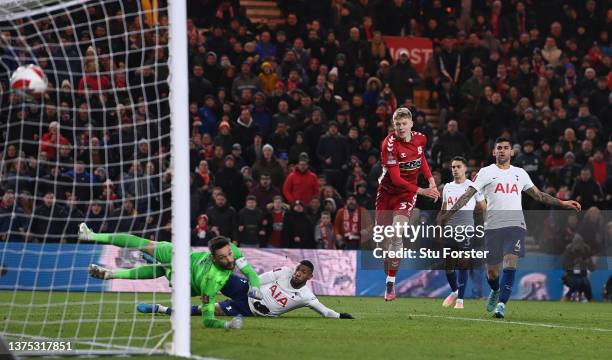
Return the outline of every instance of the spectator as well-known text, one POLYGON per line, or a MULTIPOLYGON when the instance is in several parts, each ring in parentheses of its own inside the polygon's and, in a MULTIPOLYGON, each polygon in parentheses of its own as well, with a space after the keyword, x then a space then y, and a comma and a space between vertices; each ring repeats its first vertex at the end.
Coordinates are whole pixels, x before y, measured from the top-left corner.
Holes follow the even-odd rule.
POLYGON ((502 102, 501 94, 497 93, 493 93, 491 100, 491 105, 486 108, 484 116, 483 123, 488 139, 492 140, 500 136, 503 130, 507 129, 514 131, 517 127, 516 120, 514 114, 506 104, 502 102))
POLYGON ((439 166, 446 162, 449 162, 453 157, 458 156, 466 157, 470 150, 470 146, 468 140, 463 134, 459 132, 457 120, 451 119, 447 124, 447 131, 439 137, 432 147, 432 154, 431 159, 439 166))
POLYGON ((233 145, 233 138, 230 132, 230 125, 228 121, 221 121, 219 124, 219 133, 215 137, 213 142, 214 146, 221 146, 222 150, 221 157, 225 154, 229 154, 233 145))
POLYGON ((191 246, 207 246, 209 240, 211 240, 216 234, 209 230, 208 223, 208 218, 206 214, 200 214, 197 218, 197 222, 195 227, 191 233, 191 246))
POLYGON ((95 232, 108 232, 108 228, 106 220, 109 214, 106 210, 103 201, 97 200, 90 205, 86 216, 85 221, 90 229, 95 232))
POLYGON ((241 173, 235 166, 235 160, 232 154, 225 156, 224 167, 215 174, 215 185, 221 187, 225 194, 228 194, 227 199, 230 205, 236 208, 240 208, 244 201, 246 194, 246 190, 243 184, 244 179, 241 173))
POLYGON ((248 90, 253 94, 258 91, 261 87, 258 77, 257 77, 251 73, 251 64, 246 60, 242 62, 240 74, 236 77, 232 84, 231 93, 233 98, 235 102, 240 102, 240 96, 243 90, 248 90))
POLYGON ((283 247, 288 248, 294 248, 311 249, 315 247, 313 230, 314 224, 305 214, 303 204, 301 200, 295 200, 290 210, 285 215, 283 219, 282 231, 283 239, 283 247))
POLYGON ((17 192, 26 191, 32 192, 35 187, 35 176, 29 168, 28 163, 23 159, 19 158, 10 164, 2 182, 3 187, 8 189, 12 189, 17 192))
POLYGON ((327 211, 323 211, 319 220, 316 224, 314 228, 314 234, 316 246, 319 249, 336 250, 336 239, 334 233, 334 227, 331 220, 331 214, 327 211))
POLYGON ((558 177, 558 181, 560 185, 564 185, 570 188, 573 186, 575 180, 580 173, 581 169, 579 165, 575 163, 575 157, 572 152, 568 152, 564 154, 564 159, 565 165, 559 170, 558 177))
POLYGON ((274 129, 272 116, 267 107, 266 108, 266 104, 265 95, 261 92, 257 92, 254 97, 254 102, 251 109, 251 114, 255 123, 263 137, 267 139, 270 135, 274 129))
POLYGON ((155 186, 150 177, 146 176, 140 163, 135 160, 130 166, 128 172, 123 174, 121 180, 121 193, 123 194, 130 193, 135 199, 135 206, 139 212, 146 212, 156 207, 153 203, 157 202, 156 195, 158 191, 155 186))
POLYGON ((4 241, 24 241, 28 224, 24 210, 15 201, 15 195, 12 190, 8 190, 3 195, 0 204, 0 238, 4 241))
POLYGON ((289 174, 285 180, 283 187, 283 194, 286 200, 292 203, 299 199, 302 203, 309 202, 312 197, 319 195, 319 186, 317 176, 309 170, 308 165, 309 159, 306 153, 300 154, 298 163, 294 170, 289 174))
POLYGON ((266 61, 261 65, 262 72, 258 76, 259 81, 261 85, 261 90, 268 96, 272 95, 277 82, 279 80, 276 73, 273 71, 271 63, 266 61))
POLYGON ((359 205, 367 210, 374 210, 374 198, 368 192, 368 185, 366 181, 362 181, 357 184, 357 189, 355 193, 356 198, 359 205))
MULTIPOLYGON (((87 199, 92 198, 91 192, 94 190, 93 185, 93 178, 90 173, 86 169, 84 161, 78 161, 74 168, 64 173, 63 176, 70 178, 75 190, 77 197, 81 199, 87 199)), ((128 192, 135 189, 131 187, 128 192)))
POLYGON ((556 143, 553 149, 553 152, 546 157, 545 162, 545 166, 548 173, 552 174, 556 174, 565 164, 565 160, 562 147, 560 143, 556 143))
POLYGON ((49 192, 44 195, 42 203, 36 207, 32 224, 32 234, 37 241, 56 242, 62 242, 62 237, 65 224, 66 212, 64 206, 56 202, 55 195, 51 192, 49 192))
POLYGON ((267 144, 262 147, 261 156, 258 158, 253 167, 253 176, 257 181, 261 174, 265 172, 269 174, 271 178, 273 186, 278 187, 282 186, 283 179, 285 174, 277 159, 274 155, 275 149, 271 145, 267 144))
POLYGON ((611 168, 611 164, 607 163, 604 158, 602 150, 596 149, 594 155, 590 161, 590 165, 593 177, 597 183, 601 186, 603 186, 606 180, 612 172, 611 168))
POLYGON ((246 199, 245 207, 238 212, 238 219, 237 223, 238 227, 238 244, 242 247, 260 247, 262 243, 262 239, 265 235, 264 224, 264 214, 257 206, 257 202, 255 196, 249 195, 246 199))
POLYGON ((121 207, 116 209, 112 212, 108 221, 108 230, 112 233, 130 233, 137 234, 144 229, 145 224, 144 217, 140 214, 138 212, 134 204, 133 194, 126 194, 126 196, 123 200, 121 207))
POLYGON ((229 237, 235 241, 236 237, 237 223, 237 215, 235 210, 232 206, 228 205, 226 195, 221 191, 213 195, 214 204, 205 211, 209 221, 210 231, 221 236, 229 237))
POLYGON ((556 41, 554 37, 547 37, 546 41, 542 50, 542 56, 546 61, 549 65, 557 66, 559 63, 563 53, 557 46, 556 41))
POLYGON ((276 129, 270 138, 269 144, 273 146, 275 150, 278 154, 283 153, 288 153, 293 142, 291 136, 288 131, 288 126, 285 121, 277 122, 276 129))
POLYGON ((303 132, 300 131, 295 134, 295 140, 293 144, 290 148, 289 153, 288 160, 290 164, 295 164, 298 162, 299 156, 302 152, 307 154, 311 151, 305 143, 305 141, 303 132))
POLYGON ((240 144, 236 143, 232 145, 231 155, 234 157, 234 167, 237 169, 241 169, 246 166, 247 166, 245 161, 242 157, 242 148, 240 144))
POLYGON ((273 199, 272 203, 267 204, 263 223, 265 231, 265 243, 261 245, 273 248, 279 248, 283 246, 283 228, 284 218, 286 211, 289 206, 283 203, 281 196, 277 195, 273 199))
POLYGON ((42 135, 40 142, 40 152, 46 152, 47 156, 50 161, 55 159, 60 145, 70 145, 70 142, 64 136, 60 134, 60 126, 58 122, 54 121, 49 124, 48 132, 42 135))
POLYGON ((192 73, 189 82, 189 101, 192 102, 200 103, 204 100, 204 96, 207 95, 213 94, 213 86, 211 82, 204 76, 204 71, 202 65, 197 64, 193 66, 192 73))
MULTIPOLYGON (((255 51, 259 56, 259 58, 263 60, 272 58, 276 58, 277 52, 276 46, 271 41, 271 35, 269 31, 263 31, 260 35, 260 41, 257 43, 255 51)), ((262 69, 265 67, 262 65, 262 69)))
POLYGON ((592 158, 593 154, 593 145, 591 140, 585 139, 580 144, 581 149, 580 150, 576 152, 576 163, 581 166, 584 167, 589 161, 592 158))
POLYGON ((213 95, 206 95, 204 99, 204 105, 198 109, 198 113, 199 119, 201 123, 198 126, 198 130, 200 134, 208 134, 211 136, 215 136, 217 132, 218 124, 218 120, 217 115, 215 109, 216 105, 216 101, 213 95))
POLYGON ((77 203, 77 198, 74 194, 70 194, 67 198, 65 210, 66 210, 65 216, 67 220, 66 226, 64 232, 63 241, 77 242, 77 238, 79 225, 81 223, 85 220, 85 216, 83 212, 78 208, 77 203))
POLYGON ((580 176, 575 182, 572 191, 572 199, 580 202, 583 208, 588 209, 593 206, 597 206, 603 199, 603 194, 600 186, 592 177, 591 170, 588 168, 583 168, 580 172, 580 176))
POLYGON ((591 115, 588 104, 581 104, 579 108, 578 117, 572 121, 574 130, 576 131, 578 137, 582 139, 585 135, 587 128, 593 128, 598 130, 598 131, 602 129, 602 125, 598 118, 591 115))
POLYGON ((538 155, 534 153, 534 142, 531 140, 526 140, 523 144, 523 151, 520 155, 516 157, 514 161, 514 165, 524 169, 530 177, 536 186, 541 187, 543 181, 544 167, 544 162, 538 155))
POLYGON ((352 250, 358 249, 368 240, 366 232, 369 222, 365 209, 358 205, 356 196, 353 194, 348 194, 346 200, 346 206, 338 211, 335 217, 334 226, 334 232, 336 241, 340 248, 352 250))
POLYGON ((260 210, 264 211, 270 203, 272 203, 274 198, 281 195, 280 190, 276 187, 271 184, 271 178, 269 173, 264 172, 259 175, 259 183, 254 187, 250 190, 250 195, 254 196, 260 210))
POLYGON ((332 120, 329 124, 328 132, 319 140, 317 150, 317 155, 322 166, 323 172, 330 184, 337 188, 342 188, 343 182, 343 176, 342 172, 347 168, 347 163, 349 159, 348 144, 346 137, 338 132, 338 123, 332 120))
MULTIPOLYGON (((240 144, 244 148, 246 148, 253 144, 253 139, 256 133, 260 133, 260 127, 254 120, 252 116, 251 111, 247 109, 243 109, 240 114, 232 131, 232 136, 235 141, 240 144)), ((265 134, 263 134, 265 138, 265 134)))
POLYGON ((398 103, 403 103, 408 98, 412 98, 413 88, 419 84, 420 80, 419 76, 412 66, 409 59, 409 53, 405 50, 401 50, 399 56, 397 63, 391 67, 390 74, 390 83, 393 93, 397 99, 398 103))

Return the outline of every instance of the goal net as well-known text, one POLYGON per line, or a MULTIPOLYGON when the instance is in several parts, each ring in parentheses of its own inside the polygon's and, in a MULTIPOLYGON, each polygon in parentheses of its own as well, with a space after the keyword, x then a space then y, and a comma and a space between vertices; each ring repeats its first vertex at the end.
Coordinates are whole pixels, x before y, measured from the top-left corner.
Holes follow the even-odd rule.
MULTIPOLYGON (((88 268, 93 263, 108 268, 132 269, 147 263, 142 253, 136 250, 82 241, 77 236, 79 224, 84 221, 95 232, 130 233, 147 239, 171 241, 178 215, 172 205, 178 176, 174 136, 182 134, 171 120, 176 114, 172 100, 170 68, 178 68, 173 61, 168 0, 84 0, 64 1, 42 0, 0 0, 0 315, 0 333, 11 349, 21 355, 116 354, 171 352, 186 355, 184 335, 189 339, 189 323, 180 325, 188 329, 179 330, 169 317, 137 313, 137 303, 171 303, 171 288, 190 295, 184 275, 175 276, 182 283, 170 288, 166 277, 150 280, 100 280, 89 275, 88 268), (17 67, 29 64, 39 65, 50 82, 43 96, 27 98, 10 88, 10 76, 17 67), (182 350, 175 349, 177 330, 183 338, 182 350)), ((180 246, 182 256, 188 252, 188 243, 180 246)), ((188 185, 188 177, 182 176, 182 180, 188 185)))

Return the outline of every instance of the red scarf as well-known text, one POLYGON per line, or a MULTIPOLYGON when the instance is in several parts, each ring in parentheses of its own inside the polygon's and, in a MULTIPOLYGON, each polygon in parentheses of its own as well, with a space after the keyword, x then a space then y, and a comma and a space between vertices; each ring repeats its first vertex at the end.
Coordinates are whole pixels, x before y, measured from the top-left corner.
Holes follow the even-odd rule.
POLYGON ((204 185, 209 185, 210 181, 210 177, 208 172, 204 173, 198 171, 198 173, 202 179, 204 185))
POLYGON ((325 249, 331 249, 336 250, 335 241, 330 241, 330 234, 332 234, 332 230, 330 225, 324 225, 321 223, 319 224, 321 233, 322 248, 325 249))
POLYGON ((207 232, 208 230, 208 225, 203 226, 197 225, 195 229, 195 231, 198 235, 199 234, 202 232, 207 232))
POLYGON ((351 215, 347 208, 343 208, 341 211, 343 212, 343 220, 342 222, 343 232, 345 236, 353 234, 354 235, 359 235, 359 225, 358 227, 359 219, 359 208, 355 209, 351 215))

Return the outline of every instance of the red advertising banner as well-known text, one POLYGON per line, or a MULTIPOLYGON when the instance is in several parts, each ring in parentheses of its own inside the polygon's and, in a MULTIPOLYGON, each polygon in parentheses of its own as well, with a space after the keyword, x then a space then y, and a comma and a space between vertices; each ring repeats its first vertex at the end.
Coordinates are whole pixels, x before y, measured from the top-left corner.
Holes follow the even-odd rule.
POLYGON ((429 59, 433 56, 433 45, 431 40, 427 38, 415 37, 403 37, 385 36, 384 40, 390 51, 393 61, 396 62, 401 51, 407 51, 413 67, 420 73, 423 72, 429 59))

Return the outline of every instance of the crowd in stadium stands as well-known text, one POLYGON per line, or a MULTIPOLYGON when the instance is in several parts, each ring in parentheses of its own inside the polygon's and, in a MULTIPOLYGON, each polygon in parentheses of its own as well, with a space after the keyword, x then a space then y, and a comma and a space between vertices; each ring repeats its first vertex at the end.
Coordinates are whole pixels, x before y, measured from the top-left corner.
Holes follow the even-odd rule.
MULTIPOLYGON (((251 23, 237 1, 189 1, 189 103, 191 187, 192 245, 204 245, 215 234, 230 236, 242 246, 341 249, 366 248, 359 225, 370 223, 378 177, 381 173, 378 146, 389 130, 391 113, 400 105, 413 108, 414 129, 428 136, 427 156, 438 184, 452 181, 448 160, 458 155, 468 158, 471 175, 491 161, 491 141, 501 135, 516 142, 513 163, 525 169, 538 187, 558 197, 580 201, 585 212, 550 224, 557 254, 578 235, 596 252, 612 253, 612 223, 603 210, 612 208, 612 49, 609 38, 612 28, 612 10, 605 1, 516 1, 298 0, 278 2, 285 15, 285 23, 251 23), (401 52, 395 62, 382 35, 420 36, 432 39, 435 48, 424 72, 413 69, 407 52, 401 52), (434 122, 428 121, 425 112, 414 107, 414 90, 431 93, 427 106, 440 111, 434 122)), ((143 39, 132 35, 109 42, 95 40, 124 30, 120 21, 79 33, 83 46, 71 54, 85 54, 84 78, 59 77, 52 66, 44 69, 62 86, 57 106, 21 108, 7 121, 42 120, 46 129, 4 126, 4 139, 36 139, 3 146, 2 211, 41 214, 30 224, 31 234, 75 234, 76 218, 86 217, 95 231, 127 231, 161 239, 169 239, 169 188, 167 123, 167 86, 157 80, 167 77, 166 51, 146 49, 146 45, 167 42, 167 31, 149 32, 143 39), (111 92, 97 101, 83 101, 83 88, 111 92), (109 52, 131 51, 120 69, 109 60, 109 52), (91 124, 100 127, 113 123, 112 130, 92 134, 73 130, 91 124), (118 98, 110 115, 100 112, 114 97, 118 98), (58 165, 42 169, 41 160, 56 161, 58 165), (115 79, 95 75, 96 71, 111 71, 115 79), (146 85, 137 89, 125 85, 141 81, 146 85), (61 189, 53 183, 70 184, 61 189), (52 206, 61 197, 61 206, 52 206)), ((417 207, 426 211, 440 208, 440 203, 419 199, 417 207)), ((148 27, 137 17, 125 21, 130 30, 148 27)), ((544 209, 537 203, 524 199, 527 209, 544 209)), ((160 25, 166 25, 167 17, 160 16, 160 25)), ((65 62, 63 69, 79 66, 65 62)), ((29 227, 13 220, 12 226, 29 227)), ((89 16, 103 16, 94 9, 89 16)), ((55 61, 62 54, 49 55, 55 61)))

